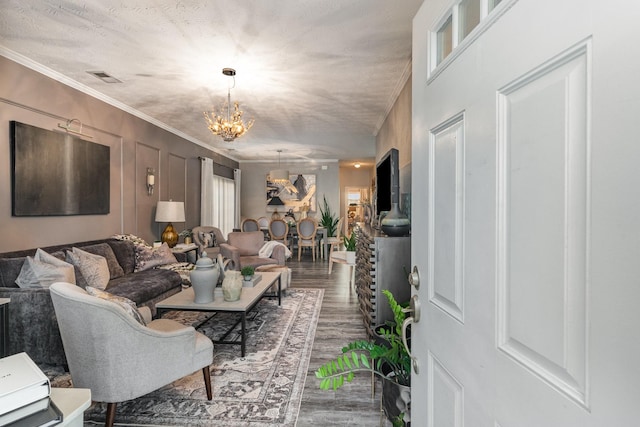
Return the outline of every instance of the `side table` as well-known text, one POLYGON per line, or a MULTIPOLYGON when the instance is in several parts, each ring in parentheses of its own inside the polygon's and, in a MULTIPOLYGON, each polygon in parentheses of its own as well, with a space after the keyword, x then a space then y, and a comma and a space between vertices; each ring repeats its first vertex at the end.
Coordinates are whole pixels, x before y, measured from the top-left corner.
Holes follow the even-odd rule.
POLYGON ((8 307, 10 302, 10 298, 0 298, 0 330, 1 334, 0 339, 0 358, 4 357, 8 355, 9 333, 9 329, 8 325, 9 321, 9 311, 8 307))
POLYGON ((186 253, 188 259, 191 263, 191 259, 189 258, 189 254, 190 252, 194 252, 194 256, 193 263, 198 259, 198 247, 199 246, 194 243, 188 244, 190 245, 180 244, 176 245, 172 250, 173 253, 186 253))

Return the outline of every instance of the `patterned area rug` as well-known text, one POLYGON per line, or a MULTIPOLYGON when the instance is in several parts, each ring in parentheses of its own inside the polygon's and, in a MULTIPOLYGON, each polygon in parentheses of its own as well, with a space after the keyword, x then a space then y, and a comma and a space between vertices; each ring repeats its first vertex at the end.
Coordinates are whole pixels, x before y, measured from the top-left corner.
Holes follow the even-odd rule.
MULTIPOLYGON (((289 289, 282 300, 282 306, 278 307, 277 300, 263 299, 248 316, 247 326, 248 330, 246 357, 240 358, 240 346, 214 345, 214 359, 211 369, 213 392, 213 401, 207 401, 201 370, 163 388, 137 399, 118 404, 115 422, 120 425, 205 426, 295 426, 307 372, 324 290, 318 289, 289 289)), ((218 313, 198 329, 210 337, 219 337, 237 320, 237 315, 218 313)), ((188 324, 197 325, 211 313, 191 313, 174 311, 163 316, 188 324)), ((85 414, 85 420, 104 424, 106 404, 93 404, 85 414)), ((54 378, 52 386, 71 386, 68 376, 54 378)))

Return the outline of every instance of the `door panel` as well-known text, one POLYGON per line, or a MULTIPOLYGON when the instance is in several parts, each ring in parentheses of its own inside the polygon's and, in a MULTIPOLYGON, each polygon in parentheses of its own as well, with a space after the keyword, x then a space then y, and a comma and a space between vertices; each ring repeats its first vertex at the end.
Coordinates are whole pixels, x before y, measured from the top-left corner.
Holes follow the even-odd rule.
POLYGON ((637 331, 640 326, 640 285, 640 249, 637 219, 640 215, 640 199, 637 195, 640 121, 633 117, 640 109, 640 61, 637 52, 639 4, 630 2, 504 0, 433 71, 431 41, 438 38, 434 33, 451 11, 451 1, 435 0, 425 3, 414 19, 412 162, 412 259, 427 283, 414 291, 423 303, 421 321, 412 325, 412 350, 420 369, 412 378, 412 420, 428 420, 429 426, 571 427, 634 426, 640 417, 640 406, 636 403, 640 381, 640 342, 637 331))

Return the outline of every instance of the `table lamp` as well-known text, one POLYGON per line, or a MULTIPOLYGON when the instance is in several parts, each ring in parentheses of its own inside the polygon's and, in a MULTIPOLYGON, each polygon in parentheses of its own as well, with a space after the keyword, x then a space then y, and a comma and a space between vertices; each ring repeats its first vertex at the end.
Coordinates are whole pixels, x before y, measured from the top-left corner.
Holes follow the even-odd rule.
POLYGON ((161 238, 162 242, 166 242, 169 247, 172 248, 177 244, 178 238, 178 234, 173 227, 172 222, 185 222, 184 202, 171 201, 159 201, 157 206, 155 220, 157 222, 166 222, 168 223, 162 234, 161 238))

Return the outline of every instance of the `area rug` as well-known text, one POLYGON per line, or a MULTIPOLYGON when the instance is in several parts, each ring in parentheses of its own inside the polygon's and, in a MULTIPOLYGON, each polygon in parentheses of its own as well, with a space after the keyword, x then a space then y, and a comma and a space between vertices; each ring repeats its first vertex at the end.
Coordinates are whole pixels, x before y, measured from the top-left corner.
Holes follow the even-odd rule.
MULTIPOLYGON (((323 289, 288 289, 279 308, 276 299, 262 299, 248 317, 247 325, 248 333, 245 358, 240 357, 240 346, 218 345, 214 346, 214 359, 211 369, 213 392, 213 401, 207 401, 201 370, 170 385, 137 399, 118 404, 115 419, 117 425, 190 426, 295 426, 307 372, 323 295, 323 289)), ((237 315, 218 313, 197 330, 211 337, 218 337, 236 321, 237 315)), ((162 317, 194 325, 203 321, 211 313, 193 313, 173 311, 162 317)), ((105 423, 106 404, 95 403, 85 413, 85 422, 105 423)), ((64 386, 65 378, 55 378, 53 386, 64 386)))

